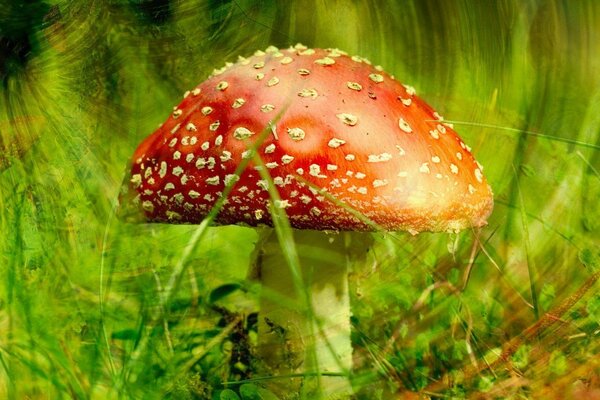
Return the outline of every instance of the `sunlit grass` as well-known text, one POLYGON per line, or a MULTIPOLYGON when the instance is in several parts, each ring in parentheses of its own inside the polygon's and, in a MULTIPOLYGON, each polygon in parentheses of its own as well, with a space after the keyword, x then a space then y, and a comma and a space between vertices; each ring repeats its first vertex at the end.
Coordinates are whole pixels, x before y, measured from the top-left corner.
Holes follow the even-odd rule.
MULTIPOLYGON (((47 8, 23 11, 9 6, 0 23, 0 37, 31 48, 27 55, 8 45, 0 49, 0 208, 0 398, 174 398, 254 398, 266 378, 253 374, 252 346, 256 343, 257 284, 246 279, 257 234, 249 228, 128 224, 115 217, 115 207, 127 161, 138 142, 160 124, 184 91, 203 80, 216 67, 271 44, 286 46, 300 41, 312 46, 336 47, 368 57, 407 83, 451 121, 482 163, 495 193, 495 209, 487 227, 454 235, 434 234, 376 233, 371 263, 351 273, 354 368, 352 381, 359 399, 386 399, 415 392, 436 397, 527 398, 585 398, 600 387, 600 300, 597 281, 600 264, 600 87, 597 25, 600 12, 596 3, 509 1, 491 4, 476 2, 339 2, 326 6, 319 2, 292 2, 281 8, 267 2, 170 2, 149 11, 132 2, 70 4, 53 0, 47 8)), ((282 217, 278 235, 287 250, 287 263, 298 269, 292 234, 282 217)))

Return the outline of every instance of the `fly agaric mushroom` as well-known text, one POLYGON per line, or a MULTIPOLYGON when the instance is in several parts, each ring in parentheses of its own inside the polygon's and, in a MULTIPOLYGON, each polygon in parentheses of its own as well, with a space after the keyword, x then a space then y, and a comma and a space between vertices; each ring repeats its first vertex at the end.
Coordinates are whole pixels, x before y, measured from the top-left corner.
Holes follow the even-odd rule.
MULTIPOLYGON (((311 49, 298 45, 285 50, 272 47, 214 71, 206 81, 187 93, 165 123, 139 145, 132 159, 129 201, 138 206, 146 221, 168 223, 200 223, 227 189, 231 191, 213 220, 217 224, 274 225, 270 206, 285 211, 299 248, 304 283, 310 295, 308 310, 285 306, 299 301, 302 296, 294 287, 294 275, 283 262, 281 247, 269 229, 263 231, 256 263, 262 290, 258 356, 273 374, 298 373, 314 367, 324 372, 350 371, 351 363, 347 262, 362 262, 371 242, 365 235, 345 233, 336 236, 318 231, 366 232, 375 230, 452 232, 485 225, 493 205, 492 192, 470 150, 452 128, 407 85, 402 84, 363 57, 351 56, 337 49, 311 49), (319 249, 329 255, 319 260, 319 249), (278 199, 270 195, 275 188, 278 199)), ((326 392, 332 392, 334 378, 328 378, 326 392)))

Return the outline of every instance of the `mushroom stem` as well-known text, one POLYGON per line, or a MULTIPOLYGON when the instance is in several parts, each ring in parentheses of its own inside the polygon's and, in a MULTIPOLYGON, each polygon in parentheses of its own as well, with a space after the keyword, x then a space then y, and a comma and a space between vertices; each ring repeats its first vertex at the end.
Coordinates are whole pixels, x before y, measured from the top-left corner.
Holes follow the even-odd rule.
POLYGON ((335 234, 316 231, 294 230, 294 240, 300 263, 300 279, 294 275, 291 267, 286 265, 284 252, 273 229, 266 229, 261 232, 256 253, 254 275, 261 283, 260 311, 258 333, 258 350, 259 372, 273 377, 269 389, 283 394, 302 391, 311 398, 320 393, 324 398, 338 397, 343 398, 353 392, 348 378, 352 367, 352 347, 350 335, 350 305, 348 289, 348 271, 353 269, 353 264, 362 263, 373 240, 369 234, 346 232, 335 234))

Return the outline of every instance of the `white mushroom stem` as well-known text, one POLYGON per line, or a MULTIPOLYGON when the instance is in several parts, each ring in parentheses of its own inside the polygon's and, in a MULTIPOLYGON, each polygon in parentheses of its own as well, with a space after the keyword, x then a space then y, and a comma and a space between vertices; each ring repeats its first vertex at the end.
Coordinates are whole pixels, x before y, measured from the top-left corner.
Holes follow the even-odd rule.
POLYGON ((314 396, 319 393, 325 398, 347 395, 352 392, 348 376, 352 368, 352 346, 350 336, 350 305, 348 289, 348 272, 357 263, 364 263, 365 257, 372 242, 371 235, 349 232, 330 234, 318 231, 294 230, 294 241, 300 264, 299 276, 294 274, 291 267, 287 264, 285 255, 273 229, 266 229, 261 232, 255 259, 254 277, 260 281, 262 286, 260 305, 258 335, 258 352, 259 372, 271 376, 269 388, 281 393, 302 390, 308 395, 314 396))

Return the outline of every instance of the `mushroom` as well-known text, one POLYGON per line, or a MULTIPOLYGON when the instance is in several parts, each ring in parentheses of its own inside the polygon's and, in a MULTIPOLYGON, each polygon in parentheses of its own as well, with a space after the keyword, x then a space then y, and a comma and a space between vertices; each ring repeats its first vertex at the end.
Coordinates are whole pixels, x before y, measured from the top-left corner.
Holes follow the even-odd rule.
MULTIPOLYGON (((283 259, 291 253, 282 250, 282 238, 266 227, 260 230, 253 275, 262 283, 258 354, 264 372, 275 375, 321 375, 317 382, 324 394, 351 392, 347 379, 339 379, 351 371, 350 312, 347 277, 349 266, 363 262, 371 244, 370 231, 451 232, 485 225, 493 206, 493 194, 469 148, 443 118, 415 94, 414 88, 402 84, 368 60, 336 49, 312 49, 299 45, 283 50, 272 47, 214 71, 206 81, 184 95, 184 100, 174 108, 169 118, 137 148, 132 158, 129 196, 121 200, 135 205, 146 221, 165 223, 200 223, 222 197, 226 196, 213 223, 271 227, 278 221, 273 210, 285 214, 293 230, 302 272, 288 267, 283 259)), ((291 379, 285 390, 299 387, 291 379)))

